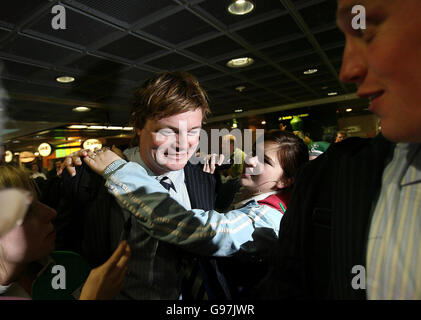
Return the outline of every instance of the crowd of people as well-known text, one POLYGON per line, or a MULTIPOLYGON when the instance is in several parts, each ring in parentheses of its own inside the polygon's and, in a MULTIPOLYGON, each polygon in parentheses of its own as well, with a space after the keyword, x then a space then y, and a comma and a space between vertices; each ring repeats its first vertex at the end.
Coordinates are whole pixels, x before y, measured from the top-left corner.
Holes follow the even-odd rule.
POLYGON ((355 30, 352 25, 354 0, 338 0, 337 22, 347 39, 339 78, 346 83, 356 83, 359 97, 371 99, 369 110, 378 116, 381 122, 381 134, 374 138, 347 138, 345 132, 338 132, 335 143, 329 146, 317 141, 308 146, 298 135, 284 129, 265 131, 264 140, 255 139, 251 152, 234 148, 234 138, 229 136, 231 165, 228 169, 221 166, 223 158, 207 157, 204 163, 192 164, 189 160, 196 154, 203 121, 210 112, 207 94, 193 75, 185 72, 165 72, 154 75, 136 90, 130 117, 135 130, 134 146, 124 149, 80 150, 63 160, 48 178, 49 186, 37 192, 36 179, 44 179, 37 168, 32 168, 34 172, 6 165, 0 165, 0 188, 15 190, 15 201, 26 205, 12 207, 0 215, 5 226, 0 235, 0 297, 44 298, 39 289, 54 276, 50 271, 59 260, 70 270, 82 270, 64 297, 71 299, 164 299, 168 300, 315 299, 421 299, 420 251, 421 205, 421 116, 420 100, 421 72, 418 67, 421 50, 421 21, 417 16, 421 3, 417 0, 361 1, 367 10, 367 28, 355 30))

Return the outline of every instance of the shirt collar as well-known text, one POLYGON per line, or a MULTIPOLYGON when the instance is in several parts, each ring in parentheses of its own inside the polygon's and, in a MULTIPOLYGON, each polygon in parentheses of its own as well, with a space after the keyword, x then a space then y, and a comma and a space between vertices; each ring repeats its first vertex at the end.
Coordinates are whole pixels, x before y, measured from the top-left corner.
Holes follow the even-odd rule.
POLYGON ((398 143, 396 146, 396 152, 401 152, 397 156, 396 161, 405 161, 405 166, 401 175, 400 184, 401 187, 415 183, 421 182, 421 144, 398 143))
POLYGON ((167 176, 175 185, 176 186, 178 185, 180 181, 184 182, 184 170, 182 169, 175 171, 171 171, 167 173, 162 175, 158 175, 153 172, 145 163, 142 158, 139 151, 139 147, 132 147, 134 148, 127 149, 123 152, 129 161, 135 162, 142 166, 147 172, 149 176, 153 176, 154 177, 159 181, 162 177, 167 176))
MULTIPOLYGON (((247 197, 246 199, 241 200, 238 202, 234 204, 234 208, 236 209, 241 207, 245 205, 247 203, 253 200, 257 202, 258 201, 262 200, 273 194, 275 194, 280 191, 271 191, 273 192, 268 192, 259 194, 251 197, 247 197)), ((241 189, 244 189, 242 186, 241 189)))

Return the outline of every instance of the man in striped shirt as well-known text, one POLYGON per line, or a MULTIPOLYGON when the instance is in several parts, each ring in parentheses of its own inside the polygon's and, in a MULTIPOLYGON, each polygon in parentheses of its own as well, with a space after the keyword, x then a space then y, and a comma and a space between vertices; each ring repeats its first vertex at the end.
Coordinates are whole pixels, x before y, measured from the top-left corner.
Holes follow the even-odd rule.
POLYGON ((419 16, 421 0, 338 0, 337 23, 347 38, 340 75, 341 81, 356 84, 358 88, 357 96, 371 100, 369 110, 379 117, 382 135, 372 139, 351 138, 334 145, 317 159, 309 163, 298 176, 293 195, 280 227, 280 252, 275 259, 277 266, 271 276, 272 293, 279 297, 295 297, 317 299, 421 299, 421 73, 421 20, 419 16))

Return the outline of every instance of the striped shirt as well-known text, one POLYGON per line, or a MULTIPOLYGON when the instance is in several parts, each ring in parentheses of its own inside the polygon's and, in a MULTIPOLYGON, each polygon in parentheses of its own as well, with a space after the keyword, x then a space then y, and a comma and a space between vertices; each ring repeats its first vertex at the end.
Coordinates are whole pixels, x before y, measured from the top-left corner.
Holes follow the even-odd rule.
POLYGON ((133 162, 128 163, 121 159, 114 162, 115 166, 110 166, 105 170, 104 175, 109 192, 113 194, 121 207, 128 210, 136 217, 136 221, 150 234, 154 237, 176 245, 197 254, 227 257, 241 250, 254 253, 258 252, 264 254, 277 243, 277 237, 282 216, 278 210, 266 205, 259 205, 254 199, 244 207, 222 214, 214 210, 207 211, 199 209, 187 210, 169 197, 164 187, 157 183, 145 172, 144 168, 133 162))
POLYGON ((383 173, 382 182, 382 188, 372 217, 367 247, 367 299, 421 299, 421 250, 419 246, 421 242, 421 144, 405 144, 401 143, 396 145, 392 161, 388 165, 383 173))

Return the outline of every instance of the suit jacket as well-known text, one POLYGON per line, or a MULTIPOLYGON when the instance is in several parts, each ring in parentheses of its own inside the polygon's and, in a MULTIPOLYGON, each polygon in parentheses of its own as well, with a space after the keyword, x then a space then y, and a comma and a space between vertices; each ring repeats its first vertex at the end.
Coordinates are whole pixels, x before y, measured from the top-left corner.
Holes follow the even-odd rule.
POLYGON ((394 145, 386 140, 381 135, 373 139, 350 138, 333 146, 322 155, 301 169, 297 177, 292 197, 280 225, 279 240, 279 247, 272 255, 272 269, 268 278, 260 289, 260 294, 266 298, 341 299, 366 299, 366 290, 354 290, 351 285, 354 275, 351 271, 354 265, 366 266, 366 249, 371 217, 379 195, 383 170, 392 156, 394 145), (270 296, 264 294, 270 291, 270 296))

